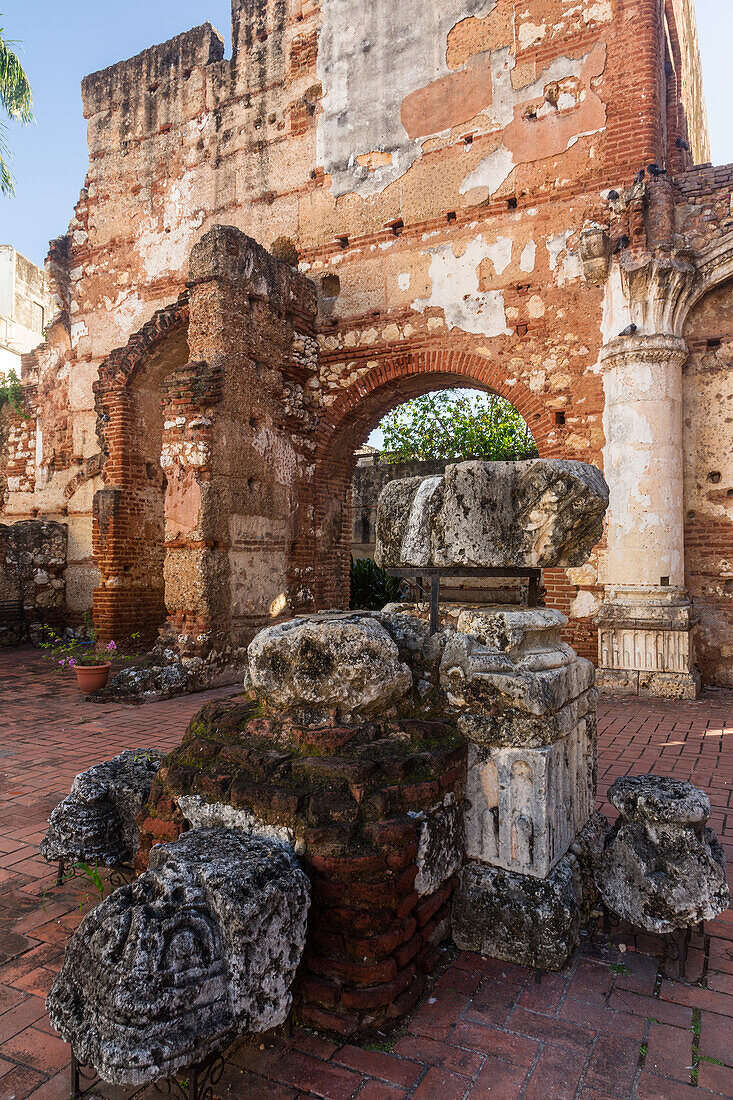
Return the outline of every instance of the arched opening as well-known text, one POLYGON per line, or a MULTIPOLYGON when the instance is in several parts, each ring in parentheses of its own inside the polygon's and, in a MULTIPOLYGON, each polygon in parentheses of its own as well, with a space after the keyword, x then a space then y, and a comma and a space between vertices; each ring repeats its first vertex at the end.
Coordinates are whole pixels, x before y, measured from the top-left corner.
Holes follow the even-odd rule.
MULTIPOLYGON (((329 419, 321 428, 321 439, 314 481, 315 557, 319 567, 311 571, 309 581, 315 608, 348 607, 350 563, 354 533, 352 486, 359 448, 387 413, 408 400, 428 393, 461 388, 479 390, 505 397, 524 418, 541 455, 558 455, 560 451, 554 425, 548 413, 525 387, 505 378, 481 356, 427 352, 405 357, 380 368, 350 387, 329 410, 329 419)), ((357 512, 357 528, 362 526, 357 512)))
POLYGON ((733 283, 733 278, 712 289, 698 301, 688 316, 684 333, 690 354, 683 371, 682 388, 685 529, 685 581, 695 614, 696 661, 705 685, 733 687, 733 562, 731 554, 733 543, 733 374, 729 366, 733 360, 733 283))
MULTIPOLYGON (((140 515, 136 551, 129 570, 131 588, 136 592, 136 602, 144 627, 145 642, 153 642, 166 619, 164 568, 166 548, 166 511, 176 507, 175 499, 167 500, 168 478, 161 464, 164 422, 164 383, 173 371, 188 361, 187 329, 181 328, 168 336, 151 354, 135 373, 129 385, 129 473, 134 499, 140 515)), ((171 480, 175 494, 175 478, 171 480)))
POLYGON ((104 457, 104 488, 94 496, 94 548, 101 581, 94 594, 94 619, 102 639, 124 643, 133 634, 139 634, 141 645, 152 645, 166 619, 164 568, 166 551, 166 497, 169 480, 161 464, 165 415, 165 386, 172 373, 188 361, 188 303, 183 299, 174 305, 158 312, 144 328, 132 336, 126 347, 113 352, 102 365, 95 389, 101 449, 104 457))

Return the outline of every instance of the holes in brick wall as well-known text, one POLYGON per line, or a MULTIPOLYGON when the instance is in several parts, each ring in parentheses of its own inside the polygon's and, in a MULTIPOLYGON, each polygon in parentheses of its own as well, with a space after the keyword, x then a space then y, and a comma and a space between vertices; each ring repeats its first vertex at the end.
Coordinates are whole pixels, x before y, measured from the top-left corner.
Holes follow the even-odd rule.
POLYGON ((341 249, 346 249, 349 244, 349 235, 336 235, 335 241, 341 249))
POLYGON ((455 211, 451 211, 446 214, 446 220, 448 224, 455 223, 457 215, 455 211))
POLYGON ((276 239, 271 245, 270 250, 273 256, 277 259, 294 267, 298 265, 299 258, 297 249, 291 238, 283 236, 276 239))
POLYGON ((249 426, 252 431, 256 432, 259 427, 259 422, 258 418, 254 417, 249 417, 249 426))
POLYGON ((708 480, 714 484, 718 484, 721 480, 721 473, 718 471, 711 471, 708 475, 708 480))
POLYGON ((557 426, 564 426, 566 422, 566 415, 564 411, 556 411, 555 414, 555 422, 557 426))
POLYGON ((466 147, 470 147, 473 143, 474 139, 474 134, 470 133, 463 136, 464 144, 466 147))
POLYGON ((341 289, 340 279, 338 275, 334 273, 330 273, 323 276, 321 280, 321 291, 324 297, 328 299, 334 299, 338 297, 341 289))
POLYGON ((404 229, 404 221, 400 218, 386 223, 385 227, 390 229, 395 237, 400 236, 404 229))
POLYGON ((666 587, 670 585, 670 580, 669 576, 662 576, 660 579, 660 584, 662 587, 666 587))
POLYGON ((517 209, 518 202, 516 196, 510 196, 507 201, 507 209, 512 210, 517 209))
POLYGON ((722 341, 720 338, 712 338, 707 340, 707 349, 715 350, 721 347, 722 341))

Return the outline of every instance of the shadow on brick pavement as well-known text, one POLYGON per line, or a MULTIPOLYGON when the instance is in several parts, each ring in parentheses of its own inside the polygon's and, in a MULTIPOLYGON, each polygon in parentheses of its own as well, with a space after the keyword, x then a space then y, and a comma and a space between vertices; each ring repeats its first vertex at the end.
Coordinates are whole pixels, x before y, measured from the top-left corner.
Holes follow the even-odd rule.
MULTIPOLYGON (((215 1095, 273 1100, 312 1096, 333 1100, 396 1100, 573 1099, 671 1100, 733 1095, 733 912, 705 925, 705 935, 693 938, 685 983, 668 978, 661 939, 621 932, 584 939, 567 970, 537 982, 527 969, 448 949, 435 981, 410 1021, 383 1042, 363 1046, 339 1043, 303 1030, 242 1042, 231 1054, 215 1095)), ((69 1048, 50 1030, 43 998, 62 962, 65 943, 96 897, 82 878, 56 888, 55 876, 37 853, 49 812, 66 793, 76 773, 127 748, 152 745, 166 752, 179 743, 189 718, 207 698, 232 694, 232 688, 139 706, 97 705, 86 701, 61 671, 51 671, 32 650, 5 650, 0 659, 0 1100, 60 1100, 69 1096, 69 1048)), ((650 771, 687 779, 708 791, 713 809, 711 823, 733 861, 733 808, 731 798, 733 751, 733 692, 708 692, 696 703, 602 699, 599 708, 599 805, 609 813, 604 793, 617 776, 650 771)), ((95 1095, 118 1097, 121 1089, 104 1088, 95 1095)))

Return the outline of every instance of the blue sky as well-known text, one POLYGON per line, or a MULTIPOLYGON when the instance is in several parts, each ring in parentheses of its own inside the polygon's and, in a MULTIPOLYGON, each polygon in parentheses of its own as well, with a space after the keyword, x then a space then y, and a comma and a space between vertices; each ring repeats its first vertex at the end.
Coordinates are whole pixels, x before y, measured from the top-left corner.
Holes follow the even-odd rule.
MULTIPOLYGON (((25 130, 14 126, 11 135, 18 195, 14 200, 0 198, 0 243, 11 243, 34 262, 43 263, 49 239, 65 232, 84 179, 87 164, 84 120, 81 115, 80 84, 82 77, 208 20, 224 35, 230 52, 230 0, 127 0, 123 3, 91 3, 87 0, 0 0, 0 25, 8 38, 22 41, 19 51, 35 91, 36 125, 25 130)), ((731 110, 730 44, 733 40, 733 3, 729 0, 696 0, 714 163, 733 163, 733 114, 731 110)))

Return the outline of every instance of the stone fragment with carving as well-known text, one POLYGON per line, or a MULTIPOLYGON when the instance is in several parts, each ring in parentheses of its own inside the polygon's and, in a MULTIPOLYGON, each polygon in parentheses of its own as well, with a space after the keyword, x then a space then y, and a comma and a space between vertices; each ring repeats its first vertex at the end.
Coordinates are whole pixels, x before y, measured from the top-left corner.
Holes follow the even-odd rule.
POLYGON ((234 829, 193 829, 174 843, 152 849, 148 871, 130 885, 120 888, 85 917, 67 947, 64 965, 46 1000, 51 1024, 72 1046, 81 1063, 93 1066, 104 1081, 121 1085, 138 1085, 173 1075, 226 1046, 239 1034, 265 1031, 284 1022, 290 1009, 292 983, 303 951, 310 896, 308 880, 290 850, 280 842, 253 837, 234 829))
POLYGON ((396 480, 385 486, 378 503, 375 559, 381 567, 486 568, 576 567, 585 563, 602 534, 603 519, 608 503, 608 486, 597 467, 576 461, 536 459, 516 462, 464 462, 447 466, 442 476, 396 480))
POLYGON ((688 782, 655 775, 618 778, 609 791, 608 798, 620 813, 603 855, 595 871, 595 879, 599 892, 610 909, 634 925, 652 932, 666 933, 711 919, 727 909, 730 901, 722 846, 712 830, 705 826, 712 810, 707 795, 688 782))
POLYGON ((129 750, 76 776, 69 794, 52 812, 47 833, 40 845, 41 854, 48 862, 82 860, 88 863, 110 866, 132 860, 137 850, 137 816, 148 796, 152 782, 160 767, 161 755, 157 750, 141 749, 129 750))

